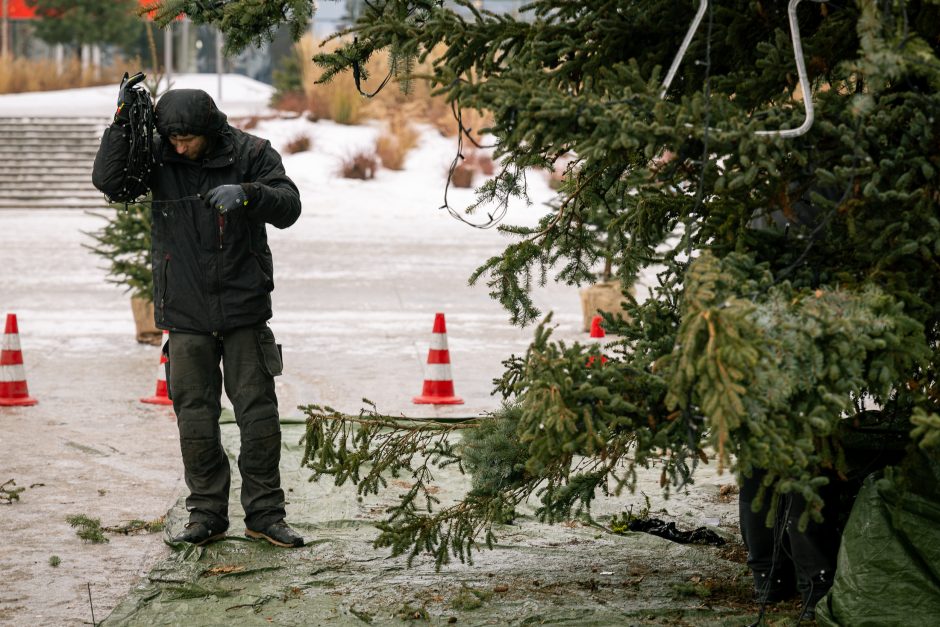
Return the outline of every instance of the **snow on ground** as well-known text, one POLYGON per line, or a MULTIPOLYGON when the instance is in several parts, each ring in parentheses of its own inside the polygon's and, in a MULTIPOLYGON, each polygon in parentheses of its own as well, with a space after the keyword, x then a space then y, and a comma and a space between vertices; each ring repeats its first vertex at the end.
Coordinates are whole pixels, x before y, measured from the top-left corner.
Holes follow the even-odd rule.
MULTIPOLYGON (((88 88, 0 95, 0 116, 22 117, 31 116, 44 117, 59 116, 108 118, 114 113, 122 72, 117 72, 113 84, 88 88)), ((171 77, 172 88, 202 89, 212 96, 223 111, 232 116, 246 116, 270 113, 268 104, 274 89, 269 85, 238 74, 222 74, 220 100, 218 74, 178 74, 171 77)), ((159 91, 164 91, 165 79, 160 85, 159 91)), ((136 71, 131 68, 126 68, 131 74, 136 71)))

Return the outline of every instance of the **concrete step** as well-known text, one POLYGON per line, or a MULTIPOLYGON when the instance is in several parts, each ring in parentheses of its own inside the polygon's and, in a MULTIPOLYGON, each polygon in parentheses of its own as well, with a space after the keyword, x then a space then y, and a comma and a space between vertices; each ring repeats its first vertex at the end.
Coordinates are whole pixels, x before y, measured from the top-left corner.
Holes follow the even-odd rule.
POLYGON ((89 135, 81 137, 65 138, 57 135, 41 136, 27 136, 20 134, 8 134, 0 133, 0 145, 7 146, 11 145, 36 146, 42 147, 51 145, 70 146, 78 145, 83 146, 89 145, 96 146, 100 144, 100 136, 93 135, 89 135))
POLYGON ((77 178, 61 181, 45 181, 33 179, 22 179, 14 181, 5 180, 0 177, 0 190, 15 191, 30 189, 77 189, 94 188, 91 182, 91 178, 77 178))
POLYGON ((0 197, 0 210, 9 209, 84 209, 84 210, 109 208, 109 206, 106 200, 102 197, 98 199, 82 198, 69 197, 71 198, 28 200, 12 199, 8 199, 0 197))
POLYGON ((7 142, 48 143, 67 144, 97 142, 99 143, 103 133, 97 131, 79 132, 65 134, 55 133, 42 133, 33 131, 27 132, 16 130, 4 130, 0 129, 0 141, 7 142))
POLYGON ((4 123, 2 118, 0 118, 0 132, 12 133, 15 132, 26 132, 46 135, 59 134, 72 134, 103 133, 108 125, 96 124, 43 125, 21 124, 14 124, 4 123))
POLYGON ((12 167, 14 160, 17 165, 23 166, 18 171, 33 169, 48 169, 49 165, 81 167, 92 169, 96 153, 82 153, 58 152, 40 153, 30 152, 16 156, 12 156, 8 153, 0 153, 0 168, 7 171, 7 163, 12 167))
POLYGON ((90 177, 93 167, 93 160, 67 160, 43 159, 41 160, 32 160, 26 163, 26 167, 15 170, 10 169, 9 173, 15 175, 20 175, 33 173, 44 174, 55 174, 60 172, 64 174, 74 174, 82 172, 87 172, 90 177))
POLYGON ((99 147, 94 144, 88 145, 28 144, 10 143, 12 144, 0 145, 0 159, 21 158, 27 158, 32 155, 44 155, 54 154, 95 155, 99 147))
POLYGON ((56 203, 65 200, 78 200, 103 203, 107 204, 103 194, 95 189, 87 190, 69 189, 46 194, 14 193, 4 192, 0 194, 0 200, 11 203, 24 202, 35 202, 56 203))
POLYGON ((0 166, 0 178, 4 178, 7 174, 16 176, 33 175, 75 174, 82 172, 92 172, 95 158, 58 158, 40 157, 33 155, 30 159, 8 166, 4 165, 0 166))
POLYGON ((96 138, 100 138, 103 134, 105 130, 95 127, 91 127, 80 129, 56 130, 51 129, 47 130, 26 128, 0 127, 0 136, 5 137, 22 138, 35 140, 38 139, 46 140, 60 138, 70 140, 96 138))
POLYGON ((16 162, 30 167, 47 168, 50 164, 63 165, 78 165, 91 168, 93 165, 96 153, 86 152, 77 153, 65 152, 58 152, 40 153, 30 152, 17 155, 10 153, 0 153, 0 164, 5 164, 2 167, 9 163, 16 162))
POLYGON ((58 184, 54 184, 47 182, 33 182, 29 183, 0 181, 0 196, 5 196, 12 195, 18 197, 22 197, 27 194, 34 196, 41 196, 45 193, 57 193, 60 195, 75 192, 94 192, 100 194, 92 184, 87 180, 58 184))
POLYGON ((62 172, 66 174, 72 174, 80 172, 87 172, 90 177, 93 167, 93 160, 56 160, 45 159, 41 160, 32 160, 23 165, 26 165, 16 170, 9 170, 13 174, 36 173, 51 174, 62 172))
POLYGON ((7 141, 12 141, 21 139, 32 140, 68 142, 81 141, 99 141, 103 134, 104 129, 89 129, 73 130, 65 132, 53 131, 48 132, 28 129, 6 128, 0 127, 0 139, 7 141))
POLYGON ((103 194, 91 184, 92 168, 102 134, 110 122, 110 118, 40 118, 23 116, 19 117, 0 117, 0 209, 54 209, 59 208, 92 209, 106 208, 108 204, 103 194))
POLYGON ((34 181, 43 181, 53 183, 66 181, 85 180, 91 180, 92 171, 91 164, 86 166, 62 168, 58 168, 54 171, 50 171, 36 168, 31 169, 13 170, 0 172, 0 181, 14 182, 27 180, 34 181))
POLYGON ((0 189, 0 199, 12 201, 35 200, 46 200, 50 199, 54 200, 66 198, 88 198, 92 199, 103 198, 105 194, 92 187, 75 187, 67 189, 53 190, 43 193, 37 193, 35 188, 26 190, 14 189, 0 189))
POLYGON ((25 166, 17 170, 9 170, 12 172, 20 173, 33 171, 38 172, 58 172, 61 168, 66 169, 92 171, 94 160, 93 158, 82 159, 68 158, 32 158, 21 163, 25 166))
POLYGON ((21 127, 25 126, 47 128, 83 127, 94 126, 108 126, 113 119, 109 117, 98 118, 74 117, 18 117, 2 116, 0 119, 0 127, 5 126, 17 126, 21 127))
POLYGON ((0 180, 0 190, 4 190, 4 192, 22 192, 31 191, 35 193, 50 191, 58 192, 79 189, 95 189, 90 179, 77 179, 70 181, 63 182, 43 181, 8 181, 0 180))
POLYGON ((90 148, 75 150, 71 147, 55 147, 54 151, 38 151, 31 149, 22 150, 17 152, 13 150, 0 150, 4 155, 4 160, 0 162, 4 167, 31 161, 37 159, 48 159, 57 155, 61 155, 72 160, 93 162, 94 158, 97 153, 97 149, 90 148))
POLYGON ((75 162, 71 163, 62 163, 54 171, 41 167, 31 167, 12 169, 3 169, 0 173, 0 180, 36 179, 53 181, 65 179, 84 178, 90 179, 93 169, 92 162, 75 162))
POLYGON ((0 172, 0 180, 14 181, 25 179, 37 179, 53 181, 64 179, 86 178, 90 182, 93 170, 93 162, 66 162, 45 160, 27 168, 0 172))
POLYGON ((44 132, 35 130, 15 129, 4 129, 0 128, 0 140, 7 141, 18 141, 35 142, 40 141, 44 142, 53 141, 57 143, 67 143, 100 141, 102 133, 95 129, 91 129, 84 131, 54 132, 44 132))

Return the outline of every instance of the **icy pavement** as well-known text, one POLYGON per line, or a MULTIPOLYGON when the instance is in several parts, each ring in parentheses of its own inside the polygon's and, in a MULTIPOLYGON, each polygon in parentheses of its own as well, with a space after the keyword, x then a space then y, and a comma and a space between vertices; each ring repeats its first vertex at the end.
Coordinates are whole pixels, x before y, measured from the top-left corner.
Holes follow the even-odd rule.
MULTIPOLYGON (((371 544, 377 533, 373 526, 410 486, 406 476, 393 481, 381 494, 354 498, 351 486, 336 488, 330 480, 309 483, 309 471, 300 467, 302 448, 297 443, 304 424, 282 424, 284 436, 282 480, 288 495, 291 524, 308 539, 303 549, 283 550, 245 540, 235 477, 229 503, 233 522, 226 539, 202 548, 186 547, 156 565, 105 621, 104 625, 397 625, 423 618, 431 624, 494 625, 559 624, 605 626, 633 624, 740 625, 749 608, 739 598, 749 598, 749 575, 743 566, 727 559, 729 547, 706 547, 680 544, 642 533, 616 535, 574 521, 549 527, 533 520, 531 507, 521 507, 513 524, 497 526, 498 543, 491 549, 474 550, 472 566, 455 559, 436 572, 433 558, 419 555, 409 567, 405 558, 388 559, 388 549, 375 549, 371 544)), ((470 485, 452 468, 435 472, 434 493, 444 507, 452 504, 470 485)), ((234 459, 238 451, 238 432, 227 414, 222 429, 224 447, 234 459)), ((179 532, 187 518, 182 499, 168 514, 168 535, 179 532)), ((715 490, 711 485, 685 504, 689 513, 716 507, 702 496, 715 490)), ((624 507, 628 499, 601 499, 598 515, 624 507)))

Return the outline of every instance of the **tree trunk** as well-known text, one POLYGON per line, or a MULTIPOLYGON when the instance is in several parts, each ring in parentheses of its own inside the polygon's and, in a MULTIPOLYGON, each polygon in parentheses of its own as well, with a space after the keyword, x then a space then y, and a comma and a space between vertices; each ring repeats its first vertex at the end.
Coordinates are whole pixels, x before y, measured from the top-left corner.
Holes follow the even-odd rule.
POLYGON ((93 76, 95 80, 100 79, 101 61, 101 48, 97 45, 91 46, 91 60, 93 76))

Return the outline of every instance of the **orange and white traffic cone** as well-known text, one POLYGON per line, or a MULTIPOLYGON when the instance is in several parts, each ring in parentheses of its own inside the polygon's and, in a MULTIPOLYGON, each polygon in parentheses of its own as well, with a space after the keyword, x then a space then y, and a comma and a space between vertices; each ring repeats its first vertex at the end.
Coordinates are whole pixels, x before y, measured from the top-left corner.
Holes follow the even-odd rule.
POLYGON ((29 406, 37 404, 37 400, 29 396, 18 332, 17 318, 15 314, 8 314, 0 354, 0 406, 29 406))
POLYGON ((432 337, 427 359, 426 372, 421 395, 413 398, 414 404, 464 404, 463 399, 455 396, 450 364, 450 360, 446 334, 445 318, 443 313, 436 313, 432 333, 432 337))
POLYGON ((150 397, 140 399, 141 402, 150 404, 165 405, 172 405, 172 400, 169 400, 165 366, 167 360, 164 348, 168 341, 169 332, 164 329, 161 347, 160 359, 157 370, 157 381, 155 394, 150 397))
MULTIPOLYGON (((590 338, 598 339, 607 336, 601 324, 602 322, 602 318, 600 315, 596 315, 592 318, 590 330, 590 338)), ((591 367, 596 361, 596 356, 589 356, 586 366, 591 367)), ((602 354, 599 359, 601 367, 602 366, 607 363, 608 359, 602 354)))

